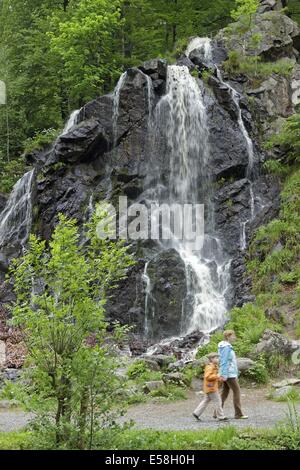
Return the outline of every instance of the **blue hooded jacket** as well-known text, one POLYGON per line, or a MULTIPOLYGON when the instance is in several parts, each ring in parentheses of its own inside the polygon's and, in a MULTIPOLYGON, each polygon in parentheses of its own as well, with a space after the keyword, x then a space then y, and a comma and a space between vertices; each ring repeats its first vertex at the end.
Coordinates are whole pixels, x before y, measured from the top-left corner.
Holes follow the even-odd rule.
POLYGON ((220 359, 219 358, 220 364, 220 376, 227 378, 238 378, 238 369, 236 357, 235 353, 232 346, 229 342, 225 341, 221 341, 218 345, 218 351, 220 359))

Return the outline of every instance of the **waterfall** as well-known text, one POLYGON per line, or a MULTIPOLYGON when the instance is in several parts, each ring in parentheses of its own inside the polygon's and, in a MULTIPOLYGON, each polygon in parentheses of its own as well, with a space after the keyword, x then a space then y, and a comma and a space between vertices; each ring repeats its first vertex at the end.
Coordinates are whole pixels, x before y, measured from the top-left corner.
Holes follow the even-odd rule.
POLYGON ((113 146, 114 148, 117 146, 118 136, 118 132, 117 134, 118 128, 119 110, 120 98, 120 94, 124 84, 127 76, 127 72, 124 72, 120 77, 118 82, 115 88, 113 98, 113 115, 112 119, 113 141, 113 146))
MULTIPOLYGON (((246 144, 248 157, 248 163, 245 177, 249 180, 250 188, 250 208, 251 214, 249 219, 241 222, 240 248, 243 252, 247 247, 247 243, 246 228, 248 224, 252 222, 255 216, 255 208, 256 202, 253 187, 253 181, 255 178, 255 156, 253 143, 245 126, 242 115, 242 111, 240 105, 240 95, 229 83, 224 81, 220 69, 214 64, 216 69, 217 77, 223 86, 224 85, 228 89, 237 111, 238 120, 238 124, 246 144)), ((186 50, 187 57, 195 49, 197 49, 203 53, 203 59, 211 63, 212 59, 212 53, 211 38, 200 38, 196 37, 191 40, 186 50)))
POLYGON ((32 222, 32 190, 34 178, 34 169, 28 172, 16 183, 4 209, 1 214, 0 231, 0 248, 6 246, 19 244, 23 247, 29 238, 32 222))
MULTIPOLYGON (((148 192, 151 196, 151 202, 159 203, 178 204, 205 202, 207 211, 206 224, 206 231, 203 248, 195 252, 191 247, 189 241, 174 239, 160 242, 160 249, 174 248, 179 254, 185 265, 187 289, 187 294, 182 306, 182 317, 180 334, 184 335, 196 329, 210 331, 221 325, 225 322, 227 309, 225 295, 229 285, 229 272, 230 262, 224 258, 221 242, 215 237, 213 223, 212 183, 210 179, 209 160, 210 162, 209 132, 207 121, 207 115, 202 92, 198 81, 190 75, 188 68, 184 66, 169 66, 167 77, 167 94, 161 98, 156 108, 154 119, 157 132, 162 133, 167 145, 167 153, 166 158, 169 163, 169 177, 167 185, 158 178, 156 188, 152 188, 148 192)), ((149 299, 146 299, 146 309, 147 327, 149 331, 149 318, 155 314, 155 302, 150 302, 152 311, 149 315, 149 299)))
POLYGON ((145 286, 145 312, 144 329, 144 333, 146 337, 150 334, 150 326, 151 328, 150 322, 153 318, 155 314, 155 310, 151 305, 150 307, 150 302, 152 303, 153 299, 151 293, 151 282, 150 278, 147 273, 149 262, 147 262, 144 268, 143 279, 145 286))
POLYGON ((61 135, 64 135, 68 133, 77 123, 79 114, 81 110, 82 109, 79 109, 72 112, 67 122, 61 135))
POLYGON ((206 37, 200 38, 202 37, 195 37, 193 38, 192 38, 187 47, 185 53, 185 54, 188 58, 192 51, 197 50, 202 52, 203 56, 203 57, 207 62, 211 62, 213 60, 211 42, 210 38, 206 37))

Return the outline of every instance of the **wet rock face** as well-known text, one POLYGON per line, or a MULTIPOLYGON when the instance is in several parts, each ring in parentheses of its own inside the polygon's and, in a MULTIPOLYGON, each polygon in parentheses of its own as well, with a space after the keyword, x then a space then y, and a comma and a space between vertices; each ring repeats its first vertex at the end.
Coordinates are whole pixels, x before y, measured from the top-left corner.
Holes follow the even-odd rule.
POLYGON ((73 162, 90 161, 104 154, 112 147, 112 143, 103 126, 95 120, 90 119, 84 121, 74 128, 67 134, 60 137, 57 141, 53 151, 53 158, 55 162, 73 162))
POLYGON ((3 210, 7 201, 7 196, 4 194, 0 193, 0 213, 3 210))
POLYGON ((229 177, 241 177, 245 174, 248 163, 248 157, 246 144, 245 140, 241 134, 237 119, 237 109, 230 97, 228 90, 221 85, 219 81, 215 79, 213 82, 213 87, 214 95, 207 98, 208 122, 210 133, 209 137, 211 158, 210 166, 212 175, 217 179, 229 177))
POLYGON ((182 303, 186 295, 185 266, 179 255, 173 248, 158 254, 154 259, 149 262, 147 273, 151 281, 151 294, 155 299, 155 303, 150 302, 148 315, 150 334, 153 338, 160 339, 170 336, 178 335, 180 331, 182 308, 182 303), (154 317, 150 312, 154 311, 154 317))
MULTIPOLYGON (((134 333, 143 333, 144 329, 145 314, 144 309, 145 304, 144 285, 142 277, 145 261, 144 259, 139 259, 135 265, 129 269, 127 278, 121 281, 117 290, 112 292, 107 304, 106 309, 108 313, 108 319, 111 321, 119 321, 123 324, 134 325, 134 333)), ((134 350, 141 347, 137 339, 132 346, 133 351, 134 350)))

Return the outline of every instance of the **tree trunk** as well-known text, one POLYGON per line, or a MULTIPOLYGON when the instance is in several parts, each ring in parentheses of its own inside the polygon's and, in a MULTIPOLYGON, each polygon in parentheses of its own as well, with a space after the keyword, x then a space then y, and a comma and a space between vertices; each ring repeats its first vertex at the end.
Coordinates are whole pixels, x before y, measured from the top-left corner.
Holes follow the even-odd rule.
POLYGON ((89 388, 85 387, 82 393, 80 408, 79 421, 79 437, 78 446, 80 450, 84 450, 86 442, 85 441, 85 435, 87 419, 88 408, 89 400, 89 396, 88 389, 89 388))

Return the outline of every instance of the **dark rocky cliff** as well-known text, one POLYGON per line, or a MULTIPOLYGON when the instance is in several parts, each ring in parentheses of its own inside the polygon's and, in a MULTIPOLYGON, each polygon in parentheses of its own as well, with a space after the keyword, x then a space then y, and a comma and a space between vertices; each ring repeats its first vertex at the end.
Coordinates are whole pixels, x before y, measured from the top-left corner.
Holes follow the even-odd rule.
MULTIPOLYGON (((26 156, 28 161, 37 168, 33 228, 42 237, 49 239, 56 223, 58 213, 62 212, 77 219, 80 225, 88 219, 91 204, 104 199, 116 202, 118 195, 126 195, 132 203, 143 195, 145 179, 152 169, 153 157, 159 166, 162 179, 169 180, 169 169, 164 158, 165 144, 163 136, 158 137, 156 154, 149 156, 149 83, 153 91, 152 104, 154 108, 166 91, 167 63, 163 60, 154 59, 136 68, 128 69, 120 91, 117 123, 114 114, 115 98, 113 94, 103 96, 85 105, 80 112, 77 124, 66 134, 61 136, 52 147, 26 156)), ((226 81, 241 94, 240 103, 243 121, 254 144, 256 172, 255 181, 255 194, 258 210, 246 229, 246 242, 256 228, 276 216, 279 205, 279 188, 276 179, 264 173, 262 165, 267 157, 261 147, 262 137, 280 127, 282 119, 293 113, 296 105, 300 102, 300 69, 296 62, 300 48, 300 32, 298 26, 278 9, 279 2, 268 0, 262 2, 260 13, 256 15, 254 31, 262 33, 263 39, 257 53, 265 60, 273 61, 287 56, 294 64, 290 77, 274 73, 255 88, 245 75, 232 76, 224 74, 226 81)), ((239 126, 237 110, 228 87, 227 88, 214 72, 205 82, 201 82, 207 111, 212 159, 210 163, 211 178, 215 189, 214 198, 216 228, 231 264, 231 287, 227 293, 228 306, 241 305, 251 298, 250 290, 251 280, 245 274, 245 251, 240 247, 241 220, 251 220, 250 185, 246 177, 248 162, 246 143, 239 126)), ((146 262, 150 261, 149 270, 153 283, 153 292, 159 301, 159 315, 155 334, 157 338, 176 334, 181 315, 180 305, 186 293, 185 275, 181 260, 173 250, 159 254, 153 242, 136 242, 132 245, 138 261, 107 306, 107 315, 109 319, 136 325, 136 333, 143 332, 145 312, 145 284, 142 276, 146 262)), ((228 48, 239 49, 240 39, 233 35, 229 41, 226 30, 220 32, 213 42, 214 63, 222 67, 222 61, 227 58, 228 48)), ((183 55, 178 60, 178 64, 188 66, 194 75, 198 71, 200 78, 207 65, 195 50, 189 59, 183 55)), ((246 51, 250 56, 254 52, 246 44, 249 36, 245 35, 246 51)))

